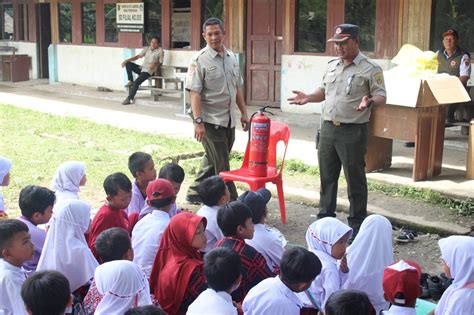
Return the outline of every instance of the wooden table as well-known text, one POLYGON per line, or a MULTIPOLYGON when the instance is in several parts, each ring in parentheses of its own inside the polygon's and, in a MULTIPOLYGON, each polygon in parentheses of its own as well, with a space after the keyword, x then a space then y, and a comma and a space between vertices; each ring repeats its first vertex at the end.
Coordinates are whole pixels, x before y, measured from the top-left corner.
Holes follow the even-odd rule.
POLYGON ((369 131, 368 148, 366 158, 366 172, 370 172, 388 168, 391 166, 393 139, 407 141, 415 143, 414 152, 414 159, 412 177, 413 181, 418 181, 437 176, 441 173, 444 139, 445 119, 446 111, 443 106, 415 107, 411 107, 392 105, 375 106, 372 110, 369 126, 369 131))

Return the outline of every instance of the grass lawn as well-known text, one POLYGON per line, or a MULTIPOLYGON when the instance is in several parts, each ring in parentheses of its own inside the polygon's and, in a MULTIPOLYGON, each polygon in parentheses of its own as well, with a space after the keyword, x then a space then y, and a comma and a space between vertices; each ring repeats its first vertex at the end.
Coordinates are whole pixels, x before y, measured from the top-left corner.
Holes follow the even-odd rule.
POLYGON ((82 161, 86 163, 88 181, 85 187, 81 187, 80 198, 91 203, 92 207, 99 207, 105 196, 102 186, 103 181, 107 175, 116 172, 123 172, 132 179, 127 167, 128 157, 131 153, 138 151, 152 151, 155 161, 160 160, 160 155, 167 156, 188 152, 202 151, 202 146, 195 141, 127 130, 105 125, 98 124, 76 118, 58 116, 22 109, 7 105, 0 104, 0 154, 13 160, 10 187, 1 187, 10 217, 15 217, 19 213, 18 198, 21 188, 27 185, 32 184, 50 187, 50 183, 56 169, 61 163, 71 160, 82 161))

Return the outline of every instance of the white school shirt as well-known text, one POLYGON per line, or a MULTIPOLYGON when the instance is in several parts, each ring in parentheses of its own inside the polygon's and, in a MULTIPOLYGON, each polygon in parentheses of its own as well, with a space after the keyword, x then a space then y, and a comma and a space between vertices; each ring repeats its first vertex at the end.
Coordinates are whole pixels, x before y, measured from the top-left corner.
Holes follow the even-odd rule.
POLYGON ((215 247, 215 244, 219 241, 224 238, 224 236, 217 223, 217 213, 220 206, 214 206, 210 207, 206 205, 204 205, 198 210, 197 215, 207 218, 207 224, 205 233, 207 238, 207 243, 205 247, 201 251, 205 253, 211 250, 215 247))
POLYGON ((134 253, 134 262, 143 269, 148 279, 150 277, 152 265, 153 265, 154 259, 159 248, 161 238, 164 231, 170 222, 170 218, 167 212, 155 209, 153 212, 147 215, 136 224, 132 232, 132 246, 134 253))
POLYGON ((383 310, 381 314, 384 315, 416 315, 416 308, 398 306, 396 305, 392 305, 389 310, 384 311, 383 310))
POLYGON ((0 314, 11 315, 22 315, 27 314, 24 303, 21 297, 21 287, 26 278, 25 272, 20 268, 15 266, 0 258, 0 314))
POLYGON ((254 224, 254 235, 252 239, 246 239, 245 242, 249 245, 253 247, 264 256, 265 259, 270 270, 274 270, 280 266, 280 263, 284 250, 282 243, 275 233, 267 229, 264 224, 254 224))
POLYGON ((363 221, 358 234, 352 244, 347 249, 347 260, 350 270, 347 281, 344 284, 343 289, 349 289, 362 291, 366 293, 377 314, 382 310, 388 309, 389 303, 384 299, 383 280, 383 273, 385 268, 394 263, 392 240, 392 226, 388 219, 380 215, 370 215, 363 221))
POLYGON ((220 291, 216 292, 214 289, 208 288, 200 294, 188 308, 186 315, 238 315, 237 311, 232 302, 232 298, 230 294, 224 291, 220 291))
POLYGON ((142 193, 138 186, 137 181, 132 182, 132 187, 131 191, 132 195, 131 200, 126 210, 127 214, 129 215, 135 212, 141 213, 141 211, 146 205, 145 198, 142 193))
POLYGON ((289 289, 281 280, 279 276, 272 278, 268 278, 262 281, 250 290, 244 299, 242 307, 245 315, 258 315, 262 314, 281 315, 299 315, 302 304, 294 292, 289 289))

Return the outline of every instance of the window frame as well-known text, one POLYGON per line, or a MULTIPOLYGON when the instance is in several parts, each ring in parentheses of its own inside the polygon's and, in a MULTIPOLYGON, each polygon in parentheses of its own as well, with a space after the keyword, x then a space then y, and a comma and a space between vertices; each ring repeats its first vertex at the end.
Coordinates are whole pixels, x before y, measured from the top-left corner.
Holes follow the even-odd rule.
POLYGON ((0 36, 0 41, 16 41, 16 28, 15 23, 16 25, 15 10, 15 4, 10 0, 5 0, 0 3, 0 13, 3 18, 4 14, 4 7, 7 5, 12 7, 13 13, 13 32, 12 34, 13 38, 11 39, 7 39, 3 38, 4 34, 4 21, 2 17, 0 28, 0 32, 1 38, 0 36))
POLYGON ((76 45, 78 44, 74 42, 75 36, 74 29, 74 25, 75 21, 74 20, 74 4, 69 0, 62 0, 57 2, 57 26, 58 44, 63 45, 76 45), (70 5, 71 5, 71 41, 69 42, 64 42, 60 41, 60 32, 59 34, 60 26, 60 16, 61 18, 60 11, 60 4, 62 3, 66 3, 70 5))

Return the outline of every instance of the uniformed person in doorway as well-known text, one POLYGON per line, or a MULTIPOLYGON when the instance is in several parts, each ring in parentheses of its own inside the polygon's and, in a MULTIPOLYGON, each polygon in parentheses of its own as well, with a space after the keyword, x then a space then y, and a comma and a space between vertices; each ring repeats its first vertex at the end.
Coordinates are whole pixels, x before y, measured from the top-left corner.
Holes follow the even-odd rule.
POLYGON ((365 155, 367 150, 368 132, 368 123, 372 106, 385 104, 386 94, 382 70, 378 65, 360 52, 359 47, 360 39, 358 26, 350 24, 342 24, 335 27, 335 34, 328 42, 334 42, 338 58, 331 60, 325 73, 320 87, 310 94, 299 91, 292 91, 295 95, 287 100, 292 104, 301 105, 311 102, 325 102, 322 113, 323 122, 321 128, 318 156, 320 171, 320 208, 318 219, 329 216, 335 217, 336 203, 338 188, 338 180, 342 165, 346 179, 348 197, 350 204, 349 225, 354 229, 353 238, 357 233, 361 224, 367 214, 367 184, 365 172, 365 155))
MULTIPOLYGON (((438 69, 438 73, 446 73, 458 77, 462 84, 466 87, 466 86, 471 74, 471 67, 470 54, 459 46, 459 35, 456 29, 451 28, 442 34, 443 40, 443 45, 444 49, 437 51, 438 69)), ((447 106, 447 114, 446 121, 448 124, 456 121, 455 116, 455 112, 463 107, 463 104, 453 104, 447 106)), ((463 116, 462 114, 458 116, 463 116)))
MULTIPOLYGON (((248 130, 249 120, 242 91, 242 83, 237 56, 223 46, 225 32, 223 22, 216 18, 210 18, 203 23, 202 33, 207 45, 194 56, 188 70, 186 88, 190 93, 191 105, 194 122, 194 135, 196 140, 202 143, 205 153, 199 170, 194 181, 188 189, 186 200, 191 203, 199 203, 200 199, 197 190, 199 183, 210 176, 217 175, 222 171, 229 170, 229 155, 235 139, 235 126, 239 119, 244 131, 248 130), (235 112, 238 108, 240 112, 240 119, 235 112)), ((228 186, 232 200, 237 198, 237 192, 234 183, 229 181, 228 186)))

